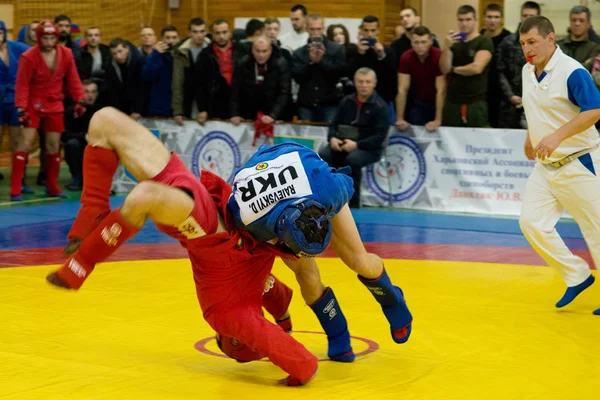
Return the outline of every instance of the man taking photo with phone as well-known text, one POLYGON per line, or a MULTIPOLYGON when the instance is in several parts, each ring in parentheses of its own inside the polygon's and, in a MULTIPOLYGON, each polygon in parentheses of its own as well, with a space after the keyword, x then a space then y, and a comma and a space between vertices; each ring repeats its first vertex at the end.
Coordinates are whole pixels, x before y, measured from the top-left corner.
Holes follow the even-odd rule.
POLYGON ((361 68, 369 68, 376 72, 377 82, 376 90, 380 97, 388 104, 390 112, 389 119, 390 123, 395 123, 394 108, 394 102, 397 92, 397 85, 396 62, 394 51, 389 47, 385 46, 379 41, 380 25, 378 18, 369 14, 363 18, 360 28, 361 36, 357 45, 358 49, 358 53, 354 58, 350 70, 350 78, 353 78, 355 72, 361 68))
POLYGON ((343 47, 327 39, 324 35, 324 24, 323 17, 319 14, 312 14, 307 17, 307 24, 309 35, 308 43, 294 52, 292 60, 292 77, 300 86, 297 100, 298 118, 302 120, 317 122, 332 122, 340 99, 336 85, 345 68, 345 55, 343 47))
POLYGON ((144 85, 146 85, 149 91, 148 116, 172 118, 172 108, 171 93, 173 69, 173 50, 179 41, 178 31, 174 26, 168 25, 161 32, 162 39, 156 43, 152 52, 147 58, 142 70, 141 74, 144 85))
POLYGON ((492 39, 481 35, 476 30, 477 22, 475 9, 469 5, 465 5, 458 8, 457 17, 459 32, 450 31, 444 41, 443 49, 440 61, 440 68, 444 74, 450 74, 448 90, 443 112, 443 126, 464 127, 484 127, 489 125, 488 117, 487 98, 489 64, 494 51, 492 39))

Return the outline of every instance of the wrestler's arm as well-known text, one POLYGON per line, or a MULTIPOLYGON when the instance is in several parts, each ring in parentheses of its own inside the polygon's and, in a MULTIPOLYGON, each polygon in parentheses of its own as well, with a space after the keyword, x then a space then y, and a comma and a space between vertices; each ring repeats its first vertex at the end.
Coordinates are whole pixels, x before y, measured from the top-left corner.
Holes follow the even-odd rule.
POLYGON ((19 62, 19 66, 17 71, 17 75, 15 89, 15 107, 17 108, 26 109, 28 104, 30 92, 30 83, 32 79, 34 70, 31 60, 27 57, 21 57, 19 62))

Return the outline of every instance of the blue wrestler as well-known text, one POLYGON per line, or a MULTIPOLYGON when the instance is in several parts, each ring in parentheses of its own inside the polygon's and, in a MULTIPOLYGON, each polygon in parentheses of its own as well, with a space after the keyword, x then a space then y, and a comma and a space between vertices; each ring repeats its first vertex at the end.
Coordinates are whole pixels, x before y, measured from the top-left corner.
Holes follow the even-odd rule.
POLYGON ((354 361, 347 322, 333 291, 330 287, 325 287, 321 281, 318 268, 313 257, 323 252, 330 242, 345 264, 358 274, 359 280, 367 287, 378 302, 390 324, 392 339, 397 343, 406 343, 411 333, 412 315, 408 309, 401 289, 393 285, 379 256, 366 252, 347 204, 354 193, 352 179, 341 170, 330 168, 312 149, 293 143, 285 143, 271 147, 261 146, 257 151, 235 175, 233 193, 228 202, 228 207, 235 219, 238 227, 248 231, 259 240, 283 242, 297 258, 282 259, 295 273, 304 299, 316 315, 327 335, 329 344, 328 355, 332 360, 346 362, 354 361), (326 234, 314 227, 324 226, 326 234))

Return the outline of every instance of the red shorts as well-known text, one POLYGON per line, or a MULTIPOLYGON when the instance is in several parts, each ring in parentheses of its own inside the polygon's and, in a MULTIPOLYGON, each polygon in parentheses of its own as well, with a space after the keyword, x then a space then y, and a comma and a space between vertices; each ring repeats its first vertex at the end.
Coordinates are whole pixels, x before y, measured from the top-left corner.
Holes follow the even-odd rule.
POLYGON ((176 154, 172 153, 169 162, 161 172, 151 180, 181 189, 190 195, 194 200, 194 207, 189 217, 182 223, 178 227, 156 224, 157 228, 161 231, 181 242, 184 247, 188 248, 188 243, 204 236, 215 232, 218 225, 218 212, 217 207, 206 188, 202 184, 187 168, 176 154))
POLYGON ((45 132, 55 132, 62 133, 65 131, 64 122, 64 115, 62 112, 52 113, 47 113, 41 112, 34 110, 27 110, 30 119, 29 128, 39 129, 40 125, 45 132))

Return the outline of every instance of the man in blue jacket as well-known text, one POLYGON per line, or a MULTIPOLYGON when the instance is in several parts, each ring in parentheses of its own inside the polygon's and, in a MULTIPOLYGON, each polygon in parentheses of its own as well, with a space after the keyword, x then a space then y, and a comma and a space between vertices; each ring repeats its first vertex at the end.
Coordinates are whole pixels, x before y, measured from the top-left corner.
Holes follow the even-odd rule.
POLYGON ((343 98, 338 108, 333 122, 329 129, 328 140, 328 145, 319 151, 319 155, 332 167, 351 166, 354 183, 354 194, 350 202, 350 207, 360 208, 360 194, 361 170, 364 166, 374 163, 381 157, 383 146, 389 127, 389 109, 387 104, 375 91, 377 80, 375 72, 369 68, 361 68, 356 71, 354 78, 356 93, 343 98))
POLYGON ((145 63, 142 69, 142 78, 144 85, 149 86, 149 93, 148 116, 163 117, 172 117, 171 93, 173 69, 173 61, 172 52, 179 40, 178 30, 173 26, 167 25, 161 32, 162 40, 156 43, 152 52, 146 59, 145 63))
MULTIPOLYGON (((7 40, 7 31, 6 24, 0 20, 0 146, 2 141, 2 130, 4 125, 8 125, 10 130, 11 144, 11 152, 20 134, 20 130, 17 111, 14 103, 15 99, 15 85, 19 60, 22 53, 23 53, 30 47, 22 43, 7 40)), ((0 172, 0 180, 4 178, 0 172)), ((27 189, 22 192, 31 192, 27 189)))

